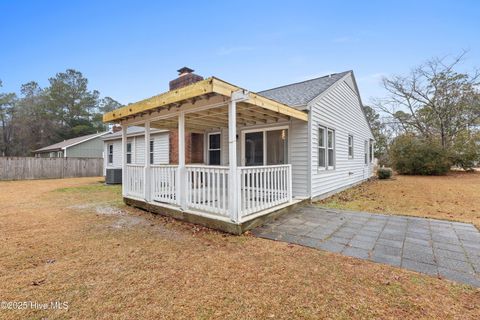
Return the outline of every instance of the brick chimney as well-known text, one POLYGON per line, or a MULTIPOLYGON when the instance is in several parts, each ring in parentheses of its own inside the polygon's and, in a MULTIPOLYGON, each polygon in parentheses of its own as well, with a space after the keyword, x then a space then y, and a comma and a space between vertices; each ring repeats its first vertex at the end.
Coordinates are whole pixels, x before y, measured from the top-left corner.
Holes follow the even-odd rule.
POLYGON ((115 123, 112 127, 112 133, 114 133, 122 130, 122 127, 120 125, 116 124, 115 123))
POLYGON ((177 70, 179 74, 178 78, 175 79, 169 82, 169 88, 170 90, 174 90, 194 83, 203 80, 204 78, 198 75, 193 73, 195 71, 194 70, 187 67, 184 67, 178 70, 177 70))

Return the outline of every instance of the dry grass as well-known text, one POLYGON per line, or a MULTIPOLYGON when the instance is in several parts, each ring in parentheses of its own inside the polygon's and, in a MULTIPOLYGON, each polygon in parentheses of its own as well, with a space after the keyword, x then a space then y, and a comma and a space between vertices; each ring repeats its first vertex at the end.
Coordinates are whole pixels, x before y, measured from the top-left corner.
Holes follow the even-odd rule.
POLYGON ((323 206, 388 214, 399 214, 442 219, 471 223, 480 228, 480 172, 471 173, 453 172, 446 176, 404 176, 396 175, 392 180, 374 180, 350 189, 319 202, 323 206))
POLYGON ((0 319, 11 319, 48 317, 48 319, 151 319, 174 318, 187 319, 230 318, 234 319, 263 318, 399 319, 435 318, 440 319, 479 319, 480 290, 388 266, 288 244, 247 236, 230 236, 122 206, 118 187, 103 187, 94 178, 17 182, 0 182, 0 299, 4 301, 35 301, 42 303, 53 301, 68 301, 68 311, 60 310, 39 311, 30 309, 21 311, 0 310, 0 319))

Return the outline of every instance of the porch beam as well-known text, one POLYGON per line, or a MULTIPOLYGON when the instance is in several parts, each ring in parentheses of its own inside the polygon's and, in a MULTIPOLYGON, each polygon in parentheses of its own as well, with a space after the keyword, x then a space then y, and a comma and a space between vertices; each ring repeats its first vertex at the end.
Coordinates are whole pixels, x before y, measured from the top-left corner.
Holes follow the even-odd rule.
MULTIPOLYGON (((188 112, 194 112, 226 106, 228 102, 228 98, 220 95, 216 95, 207 99, 203 99, 196 101, 194 105, 190 102, 185 101, 182 103, 173 104, 167 106, 154 108, 142 114, 132 114, 129 118, 125 117, 119 120, 122 124, 127 123, 130 125, 135 125, 140 124, 149 119, 153 121, 160 119, 164 119, 169 118, 173 119, 178 118, 179 112, 183 111, 188 112)), ((116 119, 111 121, 117 121, 116 119)))
MULTIPOLYGON (((252 92, 248 92, 248 98, 245 102, 271 111, 276 112, 305 121, 308 121, 308 114, 304 112, 283 104, 259 95, 252 92)), ((229 96, 234 92, 242 89, 238 87, 216 78, 213 78, 213 91, 217 93, 229 96)))
POLYGON ((245 102, 252 105, 274 112, 305 121, 307 121, 308 117, 307 113, 262 96, 252 92, 247 91, 217 78, 212 77, 178 89, 169 91, 164 93, 123 107, 104 114, 103 121, 108 122, 122 121, 126 120, 130 117, 151 117, 153 112, 161 112, 172 115, 171 107, 178 109, 181 108, 186 104, 190 104, 189 108, 195 108, 201 101, 204 104, 212 104, 210 100, 216 98, 212 95, 222 96, 228 99, 233 92, 243 91, 246 97, 245 102))

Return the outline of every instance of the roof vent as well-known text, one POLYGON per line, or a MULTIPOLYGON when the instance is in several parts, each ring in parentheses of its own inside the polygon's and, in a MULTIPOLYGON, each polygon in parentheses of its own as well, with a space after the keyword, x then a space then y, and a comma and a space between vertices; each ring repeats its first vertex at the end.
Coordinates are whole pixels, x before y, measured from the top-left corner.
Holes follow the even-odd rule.
POLYGON ((202 80, 205 78, 193 73, 195 71, 194 70, 187 67, 184 67, 177 70, 179 74, 178 78, 175 79, 169 82, 169 89, 172 90, 178 89, 202 80))

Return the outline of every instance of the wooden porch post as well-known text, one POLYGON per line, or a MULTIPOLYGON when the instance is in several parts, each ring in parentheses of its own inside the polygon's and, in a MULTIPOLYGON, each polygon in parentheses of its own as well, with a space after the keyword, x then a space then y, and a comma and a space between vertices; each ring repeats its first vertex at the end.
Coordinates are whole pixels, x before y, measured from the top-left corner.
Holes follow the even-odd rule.
POLYGON ((145 131, 145 153, 144 176, 144 199, 148 202, 152 201, 151 200, 151 174, 150 151, 150 120, 146 120, 144 127, 145 131))
POLYGON ((123 126, 122 124, 122 149, 121 147, 122 153, 122 194, 124 198, 126 195, 126 189, 127 183, 126 179, 127 175, 126 176, 127 166, 126 152, 127 150, 127 131, 128 125, 124 124, 123 126))
POLYGON ((186 200, 186 185, 185 176, 186 178, 185 171, 185 113, 180 111, 178 118, 178 167, 177 190, 177 195, 179 203, 181 209, 185 210, 187 209, 186 200))
POLYGON ((232 99, 229 103, 228 108, 228 135, 229 165, 228 188, 228 194, 229 198, 228 200, 230 213, 230 217, 233 221, 238 222, 239 220, 237 202, 238 197, 236 193, 240 190, 236 190, 237 186, 237 149, 236 145, 237 141, 236 136, 236 101, 232 99))

